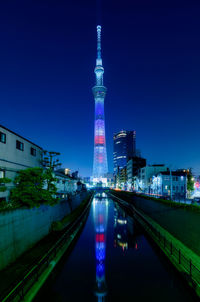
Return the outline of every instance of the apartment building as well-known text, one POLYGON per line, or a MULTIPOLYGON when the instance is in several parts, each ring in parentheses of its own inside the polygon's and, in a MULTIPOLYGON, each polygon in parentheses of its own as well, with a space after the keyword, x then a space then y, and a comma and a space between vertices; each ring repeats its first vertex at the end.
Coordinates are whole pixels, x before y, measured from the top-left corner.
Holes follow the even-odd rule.
MULTIPOLYGON (((0 126, 0 178, 7 177, 13 181, 16 176, 18 171, 22 169, 37 167, 42 167, 42 159, 43 149, 39 146, 29 140, 14 132, 1 125, 0 126)), ((13 182, 7 185, 8 190, 4 192, 0 192, 0 200, 7 200, 9 195, 9 191, 13 186, 13 182)))

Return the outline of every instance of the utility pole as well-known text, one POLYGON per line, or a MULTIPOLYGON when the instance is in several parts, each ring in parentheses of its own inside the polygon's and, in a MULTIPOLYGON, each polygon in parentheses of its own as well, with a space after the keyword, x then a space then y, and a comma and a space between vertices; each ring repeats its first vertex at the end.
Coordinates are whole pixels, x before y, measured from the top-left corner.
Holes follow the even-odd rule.
POLYGON ((172 191, 172 172, 170 167, 170 184, 171 182, 170 187, 170 199, 173 200, 172 191))
POLYGON ((46 156, 43 159, 42 163, 45 168, 47 169, 46 171, 50 177, 47 181, 47 190, 51 189, 50 188, 51 183, 55 180, 52 174, 52 173, 54 170, 56 168, 62 165, 60 163, 58 158, 57 158, 60 154, 59 152, 51 151, 44 150, 43 153, 46 156))
POLYGON ((58 157, 57 159, 53 159, 61 154, 59 152, 51 151, 44 150, 46 151, 44 151, 43 152, 43 153, 45 156, 43 160, 43 166, 50 169, 52 171, 54 171, 54 169, 60 166, 61 166, 61 162, 60 164, 58 157))

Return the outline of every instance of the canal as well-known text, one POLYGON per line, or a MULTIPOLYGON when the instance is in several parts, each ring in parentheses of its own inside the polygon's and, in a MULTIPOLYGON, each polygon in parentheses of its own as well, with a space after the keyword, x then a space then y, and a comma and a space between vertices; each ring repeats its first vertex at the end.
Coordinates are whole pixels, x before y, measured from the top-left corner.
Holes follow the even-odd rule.
POLYGON ((91 206, 90 212, 86 223, 82 232, 71 253, 64 258, 61 263, 34 301, 121 301, 160 301, 165 302, 180 301, 185 302, 196 301, 189 290, 182 281, 168 262, 148 240, 140 226, 130 217, 125 212, 118 204, 111 199, 104 193, 97 193, 94 197, 91 206))

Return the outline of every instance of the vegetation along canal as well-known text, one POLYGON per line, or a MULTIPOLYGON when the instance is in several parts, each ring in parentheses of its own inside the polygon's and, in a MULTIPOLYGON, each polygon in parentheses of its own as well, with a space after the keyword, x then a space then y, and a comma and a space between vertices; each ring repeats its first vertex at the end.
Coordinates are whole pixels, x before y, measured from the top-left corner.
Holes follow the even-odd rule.
POLYGON ((169 263, 146 237, 140 226, 115 202, 104 193, 96 193, 93 199, 89 215, 84 228, 78 240, 70 254, 63 259, 58 267, 49 280, 33 301, 141 301, 171 301, 180 301, 185 302, 196 301, 189 289, 176 273, 169 263))

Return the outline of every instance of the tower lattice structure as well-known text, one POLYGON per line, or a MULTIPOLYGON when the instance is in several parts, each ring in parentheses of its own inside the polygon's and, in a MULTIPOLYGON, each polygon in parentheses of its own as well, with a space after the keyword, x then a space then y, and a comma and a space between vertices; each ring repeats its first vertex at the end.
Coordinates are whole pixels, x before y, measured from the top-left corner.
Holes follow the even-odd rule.
POLYGON ((104 101, 106 94, 107 88, 103 84, 103 77, 104 69, 102 65, 101 50, 101 27, 99 24, 97 27, 97 53, 96 66, 94 71, 96 76, 96 85, 92 89, 95 101, 95 112, 94 147, 93 175, 93 178, 96 178, 100 180, 106 176, 104 175, 108 172, 107 157, 106 144, 105 133, 105 129, 104 106, 104 101))

